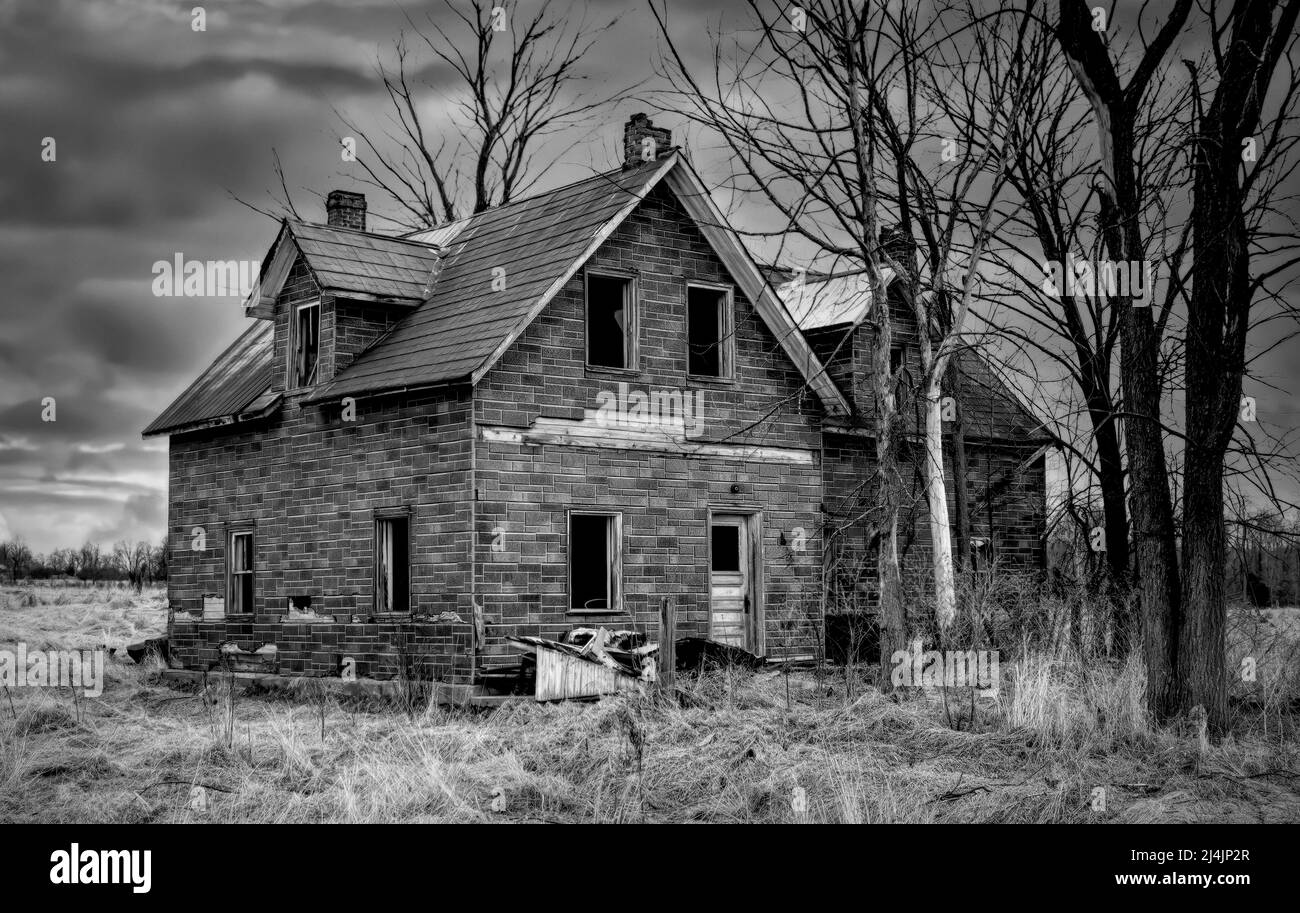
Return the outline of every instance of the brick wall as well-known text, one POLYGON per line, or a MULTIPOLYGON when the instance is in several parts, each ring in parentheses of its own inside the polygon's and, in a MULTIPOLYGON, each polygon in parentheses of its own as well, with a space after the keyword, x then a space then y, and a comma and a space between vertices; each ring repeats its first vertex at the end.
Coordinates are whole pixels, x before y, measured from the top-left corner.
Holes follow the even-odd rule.
MULTIPOLYGON (((255 552, 254 615, 227 622, 227 637, 212 633, 223 625, 183 623, 174 630, 182 660, 204 662, 212 640, 247 638, 249 648, 268 642, 305 644, 285 653, 291 664, 320 663, 306 647, 333 639, 349 649, 359 649, 371 635, 366 625, 315 625, 302 632, 285 623, 288 596, 312 596, 312 609, 320 614, 367 615, 372 611, 374 587, 374 525, 377 511, 409 510, 411 565, 411 605, 416 617, 388 633, 435 650, 454 651, 463 667, 471 613, 469 548, 472 504, 469 390, 457 388, 358 400, 355 421, 343 421, 338 404, 306 405, 301 391, 289 391, 279 412, 265 422, 171 437, 169 459, 169 595, 173 607, 184 612, 199 611, 204 593, 226 596, 226 550, 231 529, 253 529, 255 552), (445 612, 458 612, 467 624, 452 637, 427 633, 427 618, 445 612), (195 528, 203 529, 205 549, 194 550, 195 528)), ((295 266, 276 306, 277 357, 274 383, 283 391, 287 314, 294 304, 320 296, 308 272, 295 266)), ((361 347, 360 330, 340 335, 340 353, 361 347)), ((449 652, 431 654, 429 661, 449 670, 454 658, 449 652)), ((376 662, 383 663, 385 628, 380 627, 376 662)), ((333 349, 329 333, 322 333, 322 354, 333 349)), ((336 304, 326 296, 327 314, 336 304)))
MULTIPOLYGON (((640 628, 655 638, 660 597, 674 598, 681 633, 706 634, 709 616, 708 511, 761 511, 766 651, 775 656, 812 653, 821 557, 815 530, 819 522, 820 474, 817 465, 797 466, 619 450, 597 450, 478 441, 476 448, 476 587, 494 624, 489 629, 489 650, 504 653, 503 634, 520 633, 554 637, 579 624, 640 628), (577 614, 568 610, 567 519, 570 508, 621 511, 623 526, 623 585, 628 613, 577 614), (796 527, 809 533, 805 550, 793 550, 796 527), (502 531, 500 552, 490 549, 496 530, 502 531)), ((685 335, 686 281, 730 282, 722 264, 666 188, 654 191, 593 256, 590 268, 636 271, 641 303, 639 372, 631 375, 585 368, 583 276, 576 275, 475 390, 475 417, 482 424, 528 425, 542 414, 580 417, 582 408, 596 409, 598 393, 624 382, 636 389, 703 391, 706 439, 805 450, 815 458, 820 447, 819 408, 803 390, 804 381, 738 288, 735 292, 736 378, 733 383, 688 379, 685 335)))

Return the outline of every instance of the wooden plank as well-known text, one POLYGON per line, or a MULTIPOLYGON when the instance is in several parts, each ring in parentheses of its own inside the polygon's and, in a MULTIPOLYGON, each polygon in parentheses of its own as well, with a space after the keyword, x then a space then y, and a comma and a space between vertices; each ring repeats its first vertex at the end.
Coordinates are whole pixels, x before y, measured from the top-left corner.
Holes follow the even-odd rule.
POLYGON ((675 608, 670 597, 665 596, 661 598, 660 618, 658 673, 659 690, 661 695, 665 695, 672 700, 675 694, 676 645, 676 623, 675 608))

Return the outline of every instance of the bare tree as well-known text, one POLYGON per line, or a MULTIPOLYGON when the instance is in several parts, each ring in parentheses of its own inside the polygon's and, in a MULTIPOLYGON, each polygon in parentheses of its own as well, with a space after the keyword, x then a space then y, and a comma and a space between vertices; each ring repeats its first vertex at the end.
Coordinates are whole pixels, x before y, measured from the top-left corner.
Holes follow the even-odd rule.
MULTIPOLYGON (((1177 673, 1180 709, 1204 706, 1211 729, 1222 732, 1228 721, 1225 640, 1226 538, 1224 524, 1224 460, 1238 422, 1252 304, 1262 289, 1262 277, 1251 273, 1253 230, 1248 221, 1248 200, 1267 169, 1246 170, 1242 148, 1259 132, 1275 70, 1296 43, 1295 33, 1300 1, 1238 0, 1227 13, 1213 0, 1208 5, 1212 36, 1212 56, 1217 85, 1205 108, 1196 66, 1189 62, 1194 88, 1191 133, 1195 156, 1191 222, 1194 239, 1186 341, 1186 444, 1182 550, 1185 604, 1177 645, 1177 673)), ((1282 143, 1295 126, 1288 109, 1300 86, 1292 59, 1291 76, 1275 119, 1265 131, 1264 143, 1282 143)))
POLYGON ((443 0, 451 22, 445 25, 430 14, 420 24, 407 17, 411 29, 394 43, 394 61, 377 66, 387 99, 387 124, 369 128, 353 117, 339 115, 349 133, 361 143, 355 159, 365 176, 361 181, 380 190, 397 207, 399 223, 409 229, 427 228, 509 202, 527 191, 566 150, 561 149, 540 163, 533 156, 547 139, 585 123, 594 113, 622 96, 627 88, 585 92, 582 60, 613 22, 593 23, 583 8, 576 17, 567 6, 561 11, 545 0, 528 16, 514 0, 443 0), (435 72, 452 74, 453 89, 425 81, 411 46, 426 52, 435 72), (449 97, 454 103, 446 123, 432 119, 429 102, 449 97))
POLYGON ((7 571, 11 583, 16 583, 19 578, 26 575, 32 565, 33 557, 31 550, 21 538, 16 537, 0 543, 0 567, 7 571))
POLYGON ((100 546, 88 540, 79 548, 78 567, 78 574, 81 578, 94 582, 98 580, 103 564, 103 560, 100 546))
POLYGON ((899 447, 909 432, 897 398, 906 364, 890 359, 896 340, 919 343, 924 397, 924 459, 939 626, 946 630, 956 611, 943 453, 942 388, 950 362, 963 345, 964 318, 975 295, 985 241, 996 230, 998 193, 1006 181, 1007 147, 1018 138, 1027 92, 1031 79, 1007 80, 1010 70, 1041 66, 1049 48, 1045 39, 1027 51, 1028 18, 1018 26, 985 18, 970 4, 948 4, 924 14, 914 7, 826 0, 791 6, 748 0, 749 27, 739 31, 733 54, 717 40, 713 73, 695 75, 674 42, 666 6, 651 5, 669 53, 667 75, 683 105, 675 108, 719 138, 739 166, 728 187, 774 213, 773 228, 749 236, 781 238, 782 252, 809 273, 863 275, 873 303, 863 321, 871 330, 870 403, 859 403, 875 444, 872 506, 884 663, 907 642, 898 529, 906 491, 899 447), (886 287, 891 276, 903 299, 903 312, 892 314, 886 287), (881 213, 893 209, 898 222, 882 228, 881 213))
MULTIPOLYGON (((1161 422, 1161 394, 1158 335, 1151 310, 1119 295, 1122 382, 1126 414, 1125 435, 1131 485, 1130 499, 1142 613, 1144 656, 1147 668, 1148 708, 1157 719, 1169 718, 1176 706, 1175 672, 1177 641, 1177 617, 1181 604, 1173 511, 1161 422)), ((1083 0, 1060 0, 1056 34, 1071 68, 1091 106, 1099 136, 1101 176, 1096 188, 1100 209, 1101 233, 1112 262, 1147 263, 1147 242, 1142 229, 1142 186, 1137 177, 1135 125, 1144 96, 1188 17, 1193 0, 1177 0, 1125 84, 1121 82, 1093 13, 1083 0)))
POLYGON ((882 665, 907 642, 899 545, 899 524, 905 485, 899 451, 902 421, 896 396, 899 379, 890 357, 895 322, 886 303, 886 269, 901 270, 881 246, 879 214, 884 139, 875 115, 890 87, 901 84, 900 70, 890 64, 894 54, 881 27, 882 12, 872 4, 855 5, 843 0, 820 0, 796 8, 750 0, 747 9, 753 23, 739 35, 752 43, 737 47, 735 70, 724 72, 722 47, 715 52, 715 72, 698 79, 676 45, 665 6, 650 5, 668 52, 667 74, 683 104, 678 111, 716 135, 735 158, 739 169, 730 187, 760 200, 773 210, 779 223, 768 235, 800 248, 795 254, 810 272, 855 272, 863 275, 873 304, 867 317, 874 339, 870 376, 875 459, 873 524, 877 551, 882 665))
POLYGON ((141 540, 133 544, 123 540, 115 544, 112 559, 113 566, 125 575, 131 587, 140 593, 151 568, 152 549, 148 542, 141 540))

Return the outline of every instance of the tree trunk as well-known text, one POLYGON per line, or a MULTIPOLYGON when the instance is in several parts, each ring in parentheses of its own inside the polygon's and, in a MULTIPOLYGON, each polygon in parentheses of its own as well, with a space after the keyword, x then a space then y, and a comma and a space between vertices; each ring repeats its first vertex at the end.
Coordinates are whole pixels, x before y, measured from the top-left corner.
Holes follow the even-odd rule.
POLYGON ((1208 728, 1216 735, 1226 731, 1228 720, 1226 662, 1226 608, 1224 571, 1225 537, 1223 518, 1222 460, 1205 448, 1189 446, 1186 460, 1183 514, 1184 615, 1179 633, 1178 662, 1178 707, 1185 712, 1198 705, 1204 707, 1208 728))
POLYGON ((946 636, 956 617, 956 599, 952 557, 951 531, 947 501, 947 490, 944 477, 942 411, 939 376, 930 374, 925 391, 925 472, 935 592, 935 615, 941 638, 946 636))

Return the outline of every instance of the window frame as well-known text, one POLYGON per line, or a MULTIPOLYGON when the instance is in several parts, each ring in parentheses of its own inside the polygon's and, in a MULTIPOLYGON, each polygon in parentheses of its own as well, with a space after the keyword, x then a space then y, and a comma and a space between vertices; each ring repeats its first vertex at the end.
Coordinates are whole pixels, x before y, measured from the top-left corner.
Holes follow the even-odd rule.
POLYGON ((376 511, 373 518, 373 545, 374 559, 372 571, 372 613, 377 614, 395 614, 408 615, 413 613, 411 586, 412 532, 411 512, 409 508, 396 508, 376 511), (379 533, 381 524, 390 523, 395 520, 403 520, 406 526, 406 609, 393 609, 388 601, 386 590, 384 594, 383 608, 380 608, 380 569, 383 558, 380 552, 380 540, 379 533))
POLYGON ((566 514, 565 546, 566 550, 566 586, 565 590, 566 612, 572 614, 618 614, 624 612, 623 571, 623 515, 620 510, 585 509, 569 509, 566 514), (606 608, 573 607, 574 576, 573 521, 574 516, 599 517, 613 520, 606 535, 613 535, 612 549, 614 556, 612 577, 608 579, 606 587, 608 604, 606 608))
POLYGON ((583 277, 583 300, 582 309, 584 366, 589 371, 631 375, 640 374, 639 359, 640 290, 638 276, 635 272, 610 268, 586 268, 583 277), (624 367, 618 367, 591 363, 590 338, 589 328, 590 324, 591 282, 592 277, 621 280, 626 283, 624 308, 625 312, 624 341, 624 367))
POLYGON ((254 604, 256 597, 256 542, 255 529, 247 524, 228 529, 226 539, 226 588, 225 615, 248 615, 255 614, 254 604), (248 552, 249 566, 246 570, 236 571, 234 565, 234 557, 236 553, 235 539, 246 536, 250 541, 248 552), (249 577, 249 605, 244 607, 242 611, 233 611, 237 577, 249 577))
POLYGON ((683 300, 685 313, 685 327, 686 369, 687 377, 692 381, 716 382, 721 381, 732 381, 736 378, 735 361, 735 288, 733 284, 712 282, 701 280, 686 280, 683 300), (718 375, 696 374, 691 371, 690 294, 691 288, 696 288, 723 293, 719 309, 719 371, 718 375))
POLYGON ((289 390, 306 389, 320 382, 322 347, 323 302, 319 298, 291 306, 286 362, 287 372, 286 385, 289 390), (317 310, 316 327, 316 356, 311 375, 307 381, 299 383, 297 365, 297 349, 300 332, 300 316, 302 312, 313 308, 317 310))

